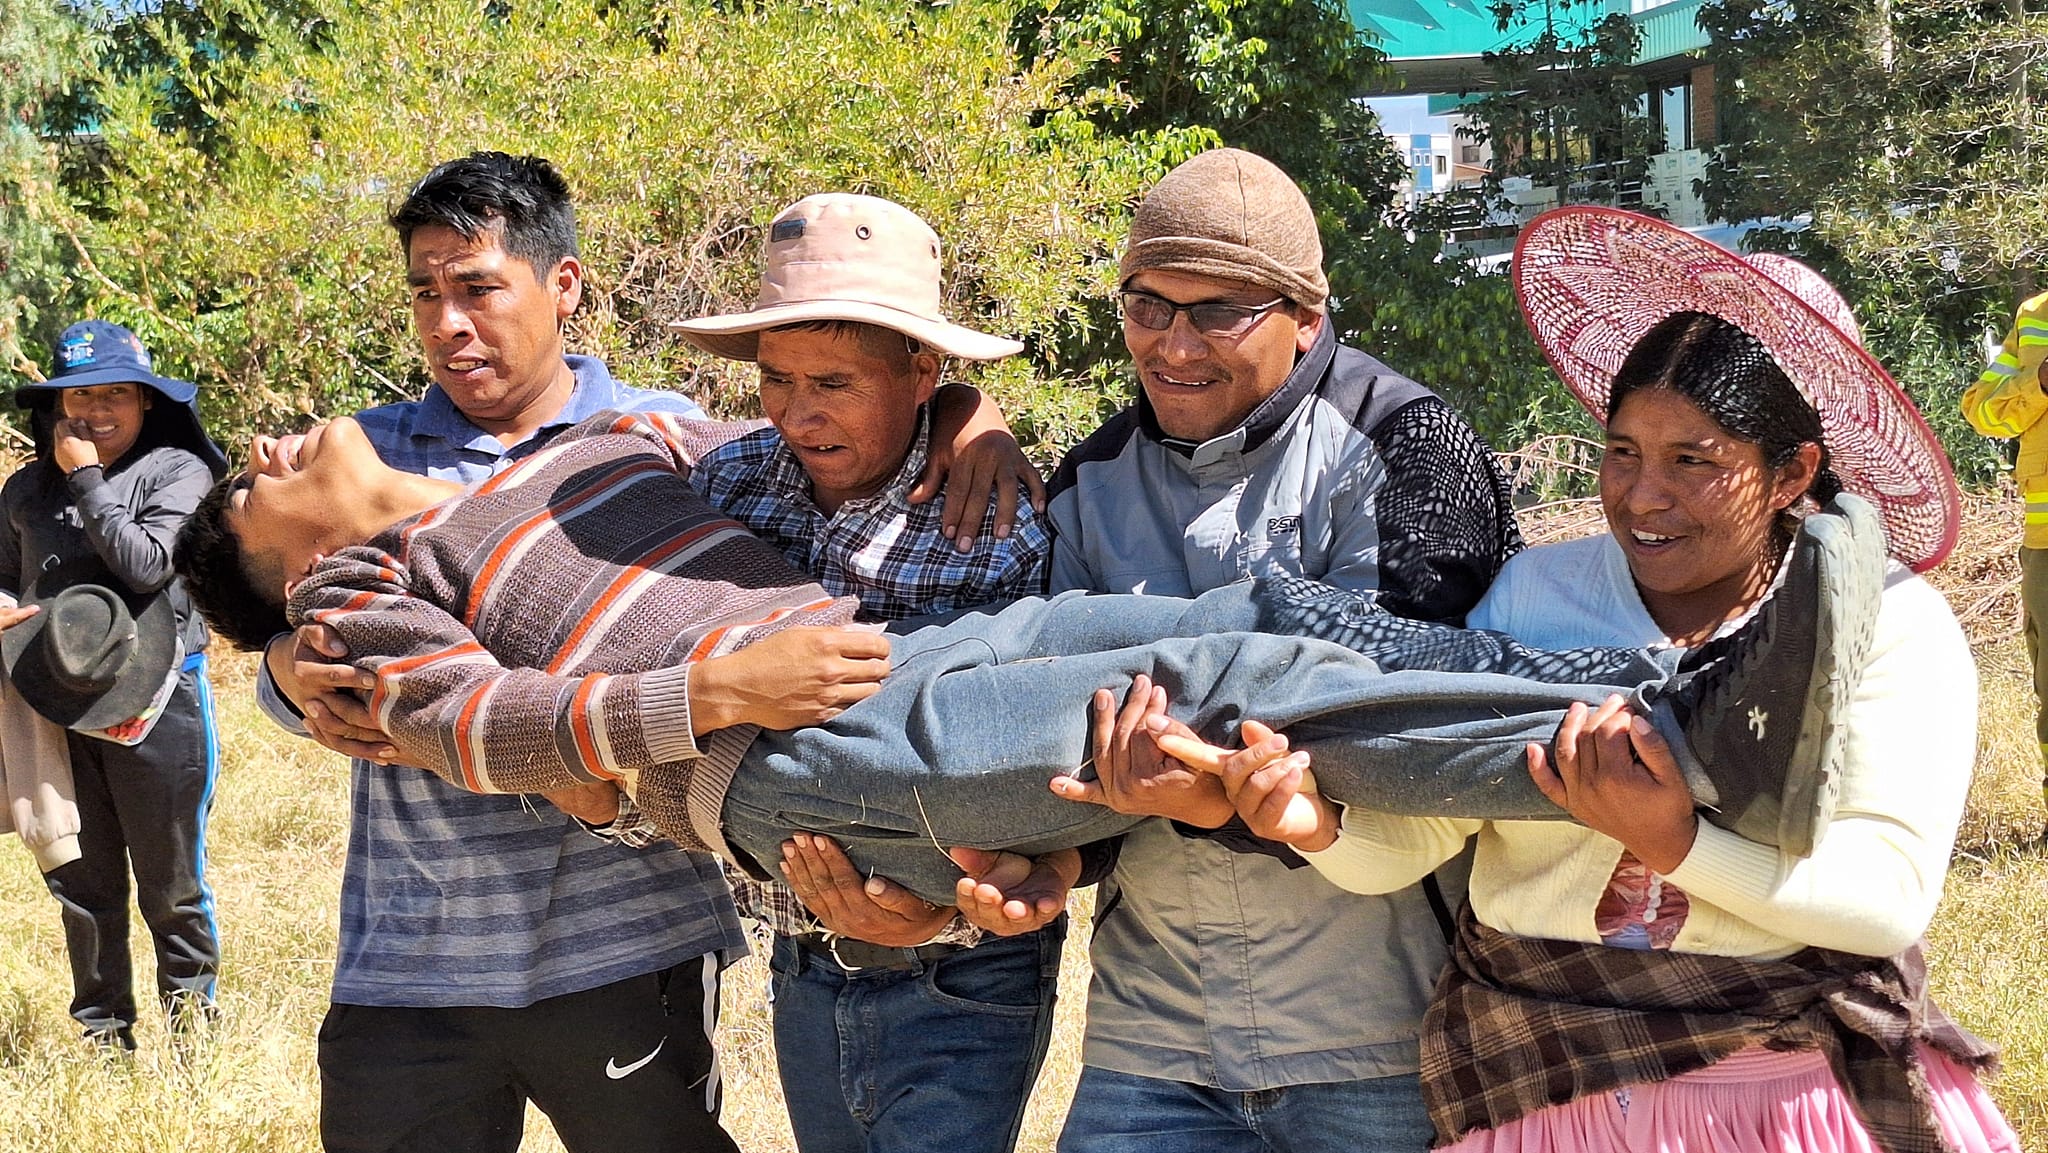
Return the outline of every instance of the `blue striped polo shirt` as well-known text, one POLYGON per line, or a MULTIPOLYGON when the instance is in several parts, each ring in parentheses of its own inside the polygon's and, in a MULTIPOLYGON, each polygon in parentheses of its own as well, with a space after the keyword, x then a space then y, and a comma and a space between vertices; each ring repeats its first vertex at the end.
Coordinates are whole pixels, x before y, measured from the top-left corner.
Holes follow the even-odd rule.
MULTIPOLYGON (((716 859, 661 843, 639 850, 594 838, 545 801, 465 792, 418 768, 356 760, 352 767, 352 815, 344 874, 333 1001, 351 1005, 429 1007, 467 1006, 515 1007, 624 980, 715 951, 742 951, 746 943, 716 859)), ((681 394, 626 388, 595 358, 569 356, 578 383, 566 407, 534 437, 509 449, 469 422, 437 386, 421 400, 371 408, 356 417, 385 461, 398 469, 468 483, 483 479, 537 449, 551 433, 607 409, 674 412, 701 417, 703 410, 681 394)), ((266 676, 258 684, 263 709, 283 725, 304 731, 266 676)))

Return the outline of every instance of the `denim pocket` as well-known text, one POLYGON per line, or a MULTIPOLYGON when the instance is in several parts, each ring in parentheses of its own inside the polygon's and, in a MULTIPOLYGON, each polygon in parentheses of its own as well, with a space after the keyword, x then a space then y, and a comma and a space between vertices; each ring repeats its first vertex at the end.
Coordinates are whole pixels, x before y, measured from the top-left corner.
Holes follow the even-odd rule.
POLYGON ((975 948, 929 962, 922 978, 925 991, 935 1002, 958 1009, 995 1016, 1025 1019, 1049 1008, 1057 975, 1056 964, 1049 974, 1042 960, 1039 933, 1013 938, 988 941, 975 948))

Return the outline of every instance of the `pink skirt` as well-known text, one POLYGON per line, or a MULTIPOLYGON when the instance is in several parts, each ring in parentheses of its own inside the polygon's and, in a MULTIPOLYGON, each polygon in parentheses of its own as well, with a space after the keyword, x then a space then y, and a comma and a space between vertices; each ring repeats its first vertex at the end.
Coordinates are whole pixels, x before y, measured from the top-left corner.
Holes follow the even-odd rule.
MULTIPOLYGON (((1880 1153, 1820 1053, 1812 1051, 1783 1053, 1752 1046, 1706 1068, 1661 1083, 1631 1086, 1547 1108, 1493 1130, 1472 1133, 1447 1148, 1447 1153, 1880 1153)), ((1939 1129, 1961 1153, 2022 1153, 2017 1136, 1972 1073, 1940 1053, 1921 1048, 1939 1129)))

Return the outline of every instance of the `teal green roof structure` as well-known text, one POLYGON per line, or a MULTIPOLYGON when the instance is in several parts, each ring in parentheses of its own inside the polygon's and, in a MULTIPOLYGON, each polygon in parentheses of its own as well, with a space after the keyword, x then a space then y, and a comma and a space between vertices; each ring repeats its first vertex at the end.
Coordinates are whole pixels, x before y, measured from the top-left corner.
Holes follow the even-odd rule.
MULTIPOLYGON (((1347 0, 1352 21, 1385 52, 1407 85, 1394 91, 1418 93, 1463 91, 1486 86, 1481 54, 1526 41, 1541 24, 1541 7, 1504 31, 1499 28, 1486 0, 1347 0)), ((1644 33, 1636 63, 1646 64, 1706 48, 1708 36, 1698 28, 1694 17, 1705 0, 1675 0, 1633 15, 1644 33)), ((1629 0, 1608 0, 1597 6, 1575 5, 1558 18, 1581 26, 1613 12, 1629 12, 1629 0)))

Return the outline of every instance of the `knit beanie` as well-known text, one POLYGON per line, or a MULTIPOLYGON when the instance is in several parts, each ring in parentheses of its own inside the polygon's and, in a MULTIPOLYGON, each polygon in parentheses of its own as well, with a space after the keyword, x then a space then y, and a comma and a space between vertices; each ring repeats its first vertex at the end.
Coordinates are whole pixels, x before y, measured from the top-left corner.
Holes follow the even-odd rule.
POLYGON ((1328 297, 1328 284, 1322 268, 1322 249, 1314 215, 1302 192, 1282 170, 1261 156, 1226 147, 1200 154, 1168 172, 1136 208, 1119 272, 1120 284, 1140 272, 1154 269, 1250 283, 1268 287, 1307 309, 1321 312, 1328 297))

